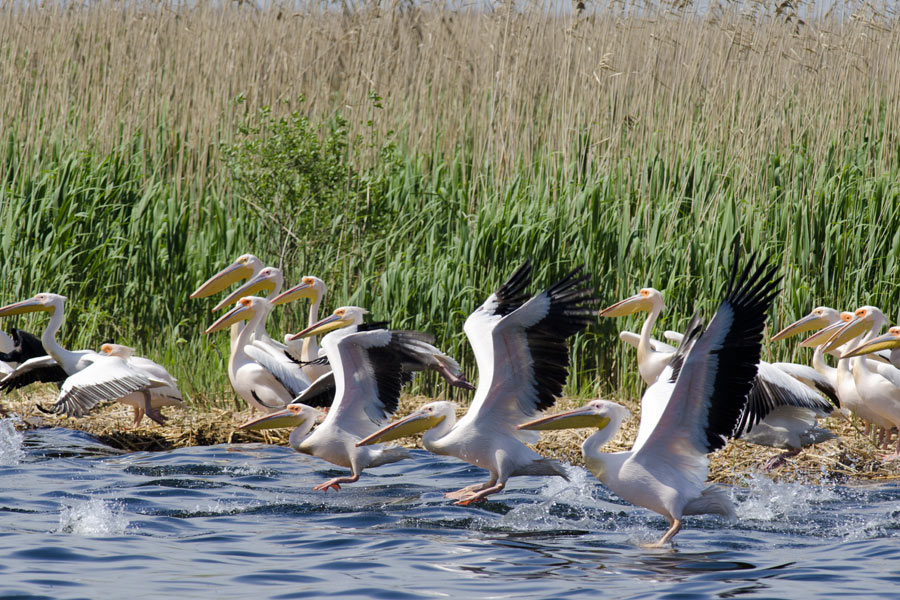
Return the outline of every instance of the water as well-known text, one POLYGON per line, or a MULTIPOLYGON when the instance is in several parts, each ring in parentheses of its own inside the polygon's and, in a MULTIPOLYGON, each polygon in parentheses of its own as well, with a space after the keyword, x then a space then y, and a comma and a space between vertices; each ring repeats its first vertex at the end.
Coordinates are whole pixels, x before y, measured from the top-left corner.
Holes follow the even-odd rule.
POLYGON ((416 452, 414 459, 367 471, 359 482, 338 492, 312 492, 313 485, 344 471, 286 448, 253 444, 190 448, 158 453, 121 453, 80 432, 60 428, 16 432, 8 420, 0 424, 0 597, 57 598, 241 598, 517 598, 714 598, 739 596, 755 598, 897 597, 900 584, 900 483, 852 486, 774 483, 758 475, 732 491, 741 520, 730 524, 713 517, 690 517, 673 550, 644 550, 639 545, 659 538, 666 527, 662 517, 619 501, 582 469, 572 468, 572 482, 528 477, 514 479, 507 492, 477 507, 452 507, 441 494, 481 480, 485 473, 453 459, 416 452))

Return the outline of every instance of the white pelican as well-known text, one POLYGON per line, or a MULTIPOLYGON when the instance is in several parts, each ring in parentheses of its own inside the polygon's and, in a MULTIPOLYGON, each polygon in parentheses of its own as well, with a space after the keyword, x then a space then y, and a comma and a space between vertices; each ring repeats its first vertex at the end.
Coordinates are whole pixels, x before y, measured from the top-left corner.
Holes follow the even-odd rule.
POLYGON ((659 396, 661 400, 650 402, 666 407, 647 435, 634 443, 630 451, 610 453, 600 452, 601 447, 612 439, 629 412, 623 407, 610 401, 596 400, 579 409, 541 418, 521 425, 519 429, 540 430, 585 427, 599 428, 581 445, 586 465, 597 478, 623 499, 659 513, 667 519, 670 527, 655 546, 667 544, 681 528, 683 515, 708 513, 734 517, 734 510, 726 494, 712 487, 703 488, 709 471, 707 454, 722 447, 740 419, 758 365, 765 315, 776 293, 775 271, 760 267, 750 274, 753 260, 739 277, 733 269, 730 288, 705 332, 696 315, 688 327, 684 340, 662 375, 643 395, 659 396))
POLYGON ((290 437, 290 444, 296 450, 350 469, 351 475, 332 479, 314 487, 317 491, 339 490, 341 485, 357 481, 363 469, 406 459, 409 455, 407 450, 396 447, 371 446, 357 447, 356 443, 377 430, 396 411, 402 386, 410 371, 429 369, 442 371, 448 369, 461 379, 459 367, 455 361, 430 344, 430 337, 419 332, 381 329, 357 331, 367 311, 358 307, 347 306, 336 309, 332 315, 296 334, 296 338, 328 333, 322 339, 322 346, 334 371, 335 399, 323 423, 310 433, 318 415, 315 410, 304 404, 309 394, 303 393, 284 411, 267 416, 244 426, 247 430, 297 425, 290 437))
POLYGON ((271 305, 267 299, 254 296, 240 298, 235 307, 207 328, 207 334, 241 322, 246 321, 233 342, 228 369, 229 378, 236 393, 244 399, 252 409, 259 409, 266 413, 283 409, 295 397, 308 387, 311 383, 298 366, 285 357, 280 361, 263 350, 256 351, 252 343, 252 337, 259 324, 264 321, 271 309, 271 305))
MULTIPOLYGON (((242 254, 234 262, 211 277, 188 296, 192 299, 204 298, 221 292, 234 283, 253 277, 264 268, 264 264, 254 254, 242 254)), ((233 345, 242 327, 236 322, 231 329, 230 340, 233 345)), ((217 307, 211 311, 216 312, 217 307)))
MULTIPOLYGON (((316 276, 304 276, 299 284, 271 298, 271 304, 275 306, 304 298, 311 300, 308 317, 307 328, 319 321, 319 310, 327 289, 325 283, 316 276)), ((323 354, 320 350, 316 336, 307 336, 302 339, 300 352, 296 353, 292 347, 291 334, 285 334, 285 341, 291 354, 300 360, 304 371, 312 381, 328 372, 331 367, 316 362, 323 354)))
POLYGON ((0 355, 0 360, 10 365, 11 369, 5 373, 0 381, 0 391, 17 389, 36 382, 56 383, 59 387, 67 375, 55 360, 46 353, 40 339, 28 332, 15 328, 10 329, 13 346, 11 351, 0 355))
MULTIPOLYGON (((816 418, 827 417, 835 407, 810 389, 817 389, 837 404, 838 400, 834 386, 810 367, 788 363, 773 364, 760 361, 746 410, 734 435, 751 443, 788 450, 767 463, 764 469, 769 470, 783 463, 786 458, 797 455, 802 448, 834 438, 834 433, 817 426, 816 418)), ((649 337, 652 327, 665 306, 662 293, 653 288, 643 288, 635 295, 614 304, 600 311, 601 316, 616 317, 646 310, 649 314, 642 327, 638 345, 638 367, 642 377, 648 384, 654 383, 674 355, 674 349, 649 337)), ((651 431, 654 423, 665 407, 664 405, 647 405, 645 401, 655 402, 659 397, 645 395, 641 407, 642 416, 638 442, 651 431)), ((681 341, 683 336, 676 332, 666 331, 664 336, 677 342, 681 341)), ((627 341, 631 336, 619 336, 627 341)))
POLYGON ((129 367, 157 380, 166 382, 166 384, 153 387, 149 390, 150 396, 149 405, 151 412, 146 412, 147 403, 143 392, 136 392, 118 400, 118 402, 134 407, 134 426, 137 427, 145 414, 159 424, 165 424, 165 418, 158 410, 165 406, 177 406, 185 409, 182 395, 177 385, 177 381, 163 366, 148 358, 135 356, 135 349, 121 344, 106 343, 101 346, 101 354, 118 357, 124 360, 129 367))
MULTIPOLYGON (((51 318, 41 337, 42 344, 49 355, 68 376, 62 384, 59 396, 51 411, 60 414, 79 417, 84 415, 98 403, 108 400, 117 400, 141 390, 147 407, 149 407, 150 389, 166 383, 132 369, 121 358, 103 355, 91 350, 71 351, 65 349, 56 341, 56 335, 64 320, 64 296, 48 293, 40 293, 30 299, 0 308, 0 317, 39 311, 49 312, 51 318)), ((26 367, 33 362, 49 362, 47 356, 26 361, 19 368, 26 367)), ((14 372, 6 377, 14 377, 14 372)))
POLYGON ((843 357, 848 358, 855 356, 859 356, 885 350, 890 351, 890 361, 895 367, 900 368, 900 326, 895 326, 890 328, 886 334, 873 338, 868 341, 845 353, 843 357))
POLYGON ((595 302, 585 284, 588 279, 577 269, 543 292, 529 299, 524 292, 531 278, 531 265, 527 262, 466 319, 464 329, 474 352, 479 371, 479 379, 474 399, 467 413, 457 423, 453 404, 445 401, 433 402, 362 440, 360 445, 391 440, 425 431, 422 440, 426 449, 437 454, 454 456, 489 471, 491 480, 445 495, 457 499, 457 504, 466 505, 502 490, 510 477, 522 475, 565 476, 565 471, 555 462, 544 458, 524 444, 537 441, 537 435, 518 431, 515 426, 551 406, 562 392, 568 372, 569 357, 566 339, 591 323, 595 314, 589 307, 595 302))
MULTIPOLYGON (((900 430, 900 388, 890 377, 886 377, 881 373, 889 371, 886 367, 896 371, 892 365, 886 365, 870 362, 866 353, 850 357, 854 382, 865 406, 881 418, 876 424, 885 430, 884 443, 887 450, 891 437, 891 428, 896 427, 900 430)), ((870 342, 888 321, 882 312, 874 306, 864 306, 854 311, 855 318, 837 331, 829 342, 827 349, 839 346, 848 340, 865 333, 862 343, 870 342)), ((893 460, 900 459, 900 438, 895 452, 882 458, 893 460)))

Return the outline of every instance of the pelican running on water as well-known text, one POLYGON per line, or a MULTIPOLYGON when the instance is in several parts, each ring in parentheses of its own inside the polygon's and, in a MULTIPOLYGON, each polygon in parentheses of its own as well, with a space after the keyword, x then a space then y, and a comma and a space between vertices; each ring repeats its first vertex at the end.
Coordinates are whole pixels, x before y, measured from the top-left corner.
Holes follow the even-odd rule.
MULTIPOLYGON (((139 371, 127 365, 122 358, 101 354, 91 350, 69 351, 62 347, 55 338, 64 320, 64 296, 50 293, 40 293, 30 299, 0 308, 0 317, 39 311, 49 312, 51 318, 41 337, 42 344, 49 356, 30 359, 17 368, 24 371, 30 364, 40 364, 42 368, 53 366, 53 362, 64 371, 67 376, 63 382, 56 402, 49 412, 78 417, 84 416, 98 403, 110 400, 120 400, 136 392, 142 393, 145 408, 151 411, 150 398, 152 388, 167 385, 166 381, 139 371)), ((4 379, 4 383, 18 374, 14 371, 4 379)))
POLYGON ((717 514, 734 518, 734 509, 726 493, 713 487, 705 487, 708 470, 707 454, 723 447, 740 420, 757 368, 766 313, 776 293, 775 269, 754 268, 752 259, 738 278, 735 263, 728 292, 705 332, 697 315, 689 324, 685 337, 661 375, 645 392, 642 404, 648 403, 648 396, 657 398, 651 402, 665 407, 655 420, 645 423, 652 415, 643 415, 638 436, 631 450, 612 453, 601 452, 602 446, 611 440, 630 412, 624 407, 611 401, 596 400, 579 409, 545 417, 520 425, 523 430, 542 430, 591 427, 599 429, 581 445, 586 465, 597 478, 622 499, 664 515, 670 526, 655 546, 667 544, 681 528, 684 515, 717 514))
POLYGON ((143 392, 135 392, 120 399, 119 402, 134 407, 134 427, 138 426, 145 415, 158 424, 164 424, 166 419, 159 411, 163 406, 174 406, 185 408, 182 395, 177 385, 177 381, 163 366, 148 358, 135 355, 135 349, 121 344, 106 343, 101 346, 100 352, 105 355, 118 357, 124 360, 129 367, 135 370, 166 384, 152 387, 149 391, 150 397, 148 406, 143 392))
MULTIPOLYGON (((789 363, 760 362, 744 415, 734 436, 755 444, 787 450, 771 460, 764 467, 769 470, 783 463, 786 458, 797 455, 802 448, 835 438, 833 433, 817 425, 816 419, 828 416, 838 403, 838 397, 833 384, 813 368, 789 363), (826 395, 832 402, 827 401, 812 390, 817 390, 826 395), (747 417, 762 414, 766 417, 758 421, 747 417)), ((637 342, 639 372, 646 383, 653 384, 674 355, 674 348, 650 338, 652 327, 665 306, 661 292, 653 288, 643 288, 635 295, 614 304, 600 311, 600 316, 615 317, 628 315, 641 311, 648 311, 637 342)), ((650 411, 652 415, 658 415, 665 407, 661 405, 649 405, 642 402, 641 412, 650 411)), ((674 332, 666 332, 666 337, 681 342, 682 335, 674 332)), ((630 336, 619 336, 630 343, 630 336)), ((644 396, 650 401, 657 398, 644 396)))
POLYGON ((314 487, 318 491, 339 490, 341 485, 357 481, 363 469, 394 462, 409 457, 408 451, 399 447, 369 446, 358 447, 357 442, 373 433, 386 422, 397 409, 401 388, 411 371, 437 370, 456 386, 472 389, 463 377, 456 361, 431 345, 431 337, 419 332, 382 329, 358 330, 367 311, 358 307, 346 306, 336 309, 333 314, 296 334, 296 339, 323 333, 322 346, 332 367, 335 390, 334 402, 323 422, 312 430, 321 413, 303 403, 309 395, 316 393, 317 384, 331 375, 326 375, 315 382, 309 392, 300 395, 286 410, 264 417, 243 427, 247 429, 261 429, 293 425, 297 427, 290 435, 290 445, 299 452, 311 455, 351 470, 351 475, 332 479, 314 487))
POLYGON ((424 431, 422 440, 426 449, 437 454, 453 456, 490 471, 490 480, 445 495, 457 500, 456 504, 467 505, 503 490, 509 477, 524 475, 558 476, 566 478, 565 470, 554 461, 546 459, 524 444, 536 442, 539 435, 517 430, 515 426, 554 404, 566 381, 569 362, 566 339, 593 322, 596 313, 591 307, 595 302, 586 284, 588 278, 577 269, 543 292, 529 299, 524 292, 531 279, 531 265, 526 262, 507 281, 467 318, 464 329, 474 352, 479 372, 479 379, 473 401, 467 413, 457 422, 454 404, 445 401, 433 402, 362 440, 360 445, 393 440, 424 431))

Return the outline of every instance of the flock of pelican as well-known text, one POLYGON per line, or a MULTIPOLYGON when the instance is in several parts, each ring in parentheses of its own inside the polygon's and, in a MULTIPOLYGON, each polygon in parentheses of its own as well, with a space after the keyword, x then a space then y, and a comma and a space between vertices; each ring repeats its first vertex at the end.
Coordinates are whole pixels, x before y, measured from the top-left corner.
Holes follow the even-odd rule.
MULTIPOLYGON (((654 324, 665 307, 662 294, 651 287, 598 312, 608 318, 648 312, 639 335, 624 330, 619 337, 637 348, 638 371, 648 386, 641 399, 641 420, 630 451, 603 452, 631 412, 612 401, 595 400, 576 410, 544 415, 562 394, 569 367, 567 339, 596 321, 598 302, 579 268, 537 294, 530 295, 531 265, 524 263, 466 319, 464 329, 477 363, 477 386, 468 383, 457 361, 437 348, 428 333, 388 329, 387 323, 365 322, 366 309, 344 305, 322 319, 318 316, 327 288, 318 277, 304 276, 299 284, 285 291, 283 273, 247 253, 203 283, 190 297, 206 298, 246 280, 212 309, 231 308, 206 329, 207 334, 230 328, 229 378, 236 393, 263 416, 244 424, 245 429, 293 428, 289 441, 294 449, 348 469, 350 474, 317 484, 314 490, 340 490, 342 485, 357 481, 364 469, 411 458, 409 451, 388 442, 422 433, 422 444, 429 452, 455 457, 487 470, 490 479, 446 494, 459 505, 468 505, 502 491, 511 477, 524 475, 568 477, 565 468, 530 448, 543 430, 590 427, 598 430, 581 445, 586 465, 594 475, 619 497, 663 515, 670 525, 656 546, 669 544, 687 514, 735 515, 727 493, 707 484, 708 456, 734 437, 788 451, 767 465, 770 469, 805 447, 836 436, 816 423, 839 408, 862 419, 887 451, 900 419, 900 326, 879 335, 888 320, 877 308, 867 305, 850 314, 820 306, 773 337, 773 341, 816 330, 802 345, 816 348, 811 366, 760 360, 765 316, 776 294, 779 280, 774 269, 750 259, 742 270, 735 259, 727 292, 707 326, 695 314, 684 333, 665 332, 668 343, 652 338, 654 324), (402 387, 416 371, 435 370, 452 386, 475 391, 467 412, 457 420, 458 407, 450 401, 431 402, 394 422, 402 387), (268 335, 265 322, 273 307, 302 299, 310 300, 308 327, 277 342, 268 335), (838 357, 837 368, 827 366, 825 353, 838 357)), ((41 410, 78 417, 86 414, 101 401, 116 401, 132 407, 136 426, 144 415, 163 424, 162 406, 184 406, 176 381, 162 366, 121 345, 107 343, 99 350, 68 351, 55 340, 64 320, 64 296, 42 293, 0 308, 0 317, 44 310, 51 318, 40 338, 16 329, 0 338, 0 389, 14 389, 40 380, 59 384, 57 402, 41 410)), ((887 458, 900 458, 900 435, 896 448, 887 458)))

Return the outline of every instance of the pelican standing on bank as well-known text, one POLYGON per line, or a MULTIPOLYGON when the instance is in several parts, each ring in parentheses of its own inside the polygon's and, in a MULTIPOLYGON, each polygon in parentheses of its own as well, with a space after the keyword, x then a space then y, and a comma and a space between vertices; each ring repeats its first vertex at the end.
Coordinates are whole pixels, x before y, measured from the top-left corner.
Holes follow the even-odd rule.
MULTIPOLYGON (((166 382, 137 371, 126 364, 124 360, 118 357, 104 355, 91 350, 70 351, 62 347, 55 338, 64 320, 64 296, 50 293, 39 293, 30 299, 0 308, 0 317, 41 311, 48 312, 51 318, 41 337, 42 344, 50 357, 33 358, 20 365, 20 369, 28 367, 29 363, 52 366, 51 360, 56 362, 68 376, 63 382, 56 402, 49 412, 78 417, 84 416, 98 403, 109 400, 120 400, 134 392, 142 392, 146 409, 150 407, 150 388, 166 385, 166 382)), ((5 378, 3 383, 17 375, 13 372, 5 378)))
MULTIPOLYGON (((369 446, 357 447, 357 443, 383 425, 397 409, 401 388, 411 371, 430 370, 447 371, 454 385, 472 389, 463 377, 456 361, 431 345, 431 337, 419 332, 382 329, 358 330, 367 311, 359 307, 345 306, 335 310, 333 314, 292 336, 298 339, 308 336, 323 334, 322 346, 332 367, 335 390, 334 401, 325 419, 314 431, 310 432, 320 414, 304 404, 309 393, 301 394, 286 410, 257 420, 244 428, 255 429, 297 425, 290 437, 290 445, 299 452, 317 457, 351 470, 351 476, 336 477, 314 487, 316 491, 339 490, 342 484, 356 482, 364 469, 398 461, 408 457, 408 451, 398 447, 369 446)), ((331 376, 326 374, 314 384, 331 376)))
POLYGON ((562 392, 567 377, 569 361, 566 339, 593 322, 596 314, 591 307, 595 301, 586 285, 588 278, 577 269, 543 292, 529 299, 524 292, 531 279, 531 265, 527 262, 466 319, 464 329, 474 352, 479 372, 479 379, 472 404, 467 413, 457 422, 454 404, 445 401, 433 402, 362 440, 360 445, 393 440, 423 431, 423 445, 431 452, 455 457, 490 471, 490 480, 445 495, 457 500, 456 504, 467 505, 503 490, 509 477, 524 475, 557 476, 566 478, 565 470, 554 461, 546 459, 524 444, 537 442, 538 435, 517 430, 516 426, 553 405, 562 392))
POLYGON ((665 545, 679 532, 684 515, 712 513, 734 518, 734 509, 727 495, 714 487, 704 487, 708 474, 708 453, 723 447, 738 423, 747 400, 757 368, 766 313, 775 297, 777 282, 774 269, 754 268, 752 259, 739 277, 734 265, 728 292, 705 332, 697 315, 689 324, 685 337, 661 375, 645 392, 642 404, 647 403, 647 396, 658 397, 651 402, 665 407, 652 429, 627 452, 603 453, 600 448, 611 440, 629 413, 626 408, 613 402, 596 400, 579 409, 545 417, 520 425, 523 430, 542 430, 587 427, 599 428, 581 445, 586 465, 597 478, 624 500, 657 512, 666 518, 670 527, 655 546, 665 545))
MULTIPOLYGON (((327 290, 325 283, 316 276, 304 276, 299 284, 271 298, 271 304, 275 306, 302 299, 309 299, 311 303, 308 314, 307 329, 319 321, 319 313, 320 307, 327 290)), ((293 346, 296 342, 291 334, 285 334, 285 342, 291 355, 301 361, 302 368, 312 382, 329 371, 331 366, 319 363, 319 359, 325 354, 320 350, 316 335, 301 337, 299 354, 293 346)))

